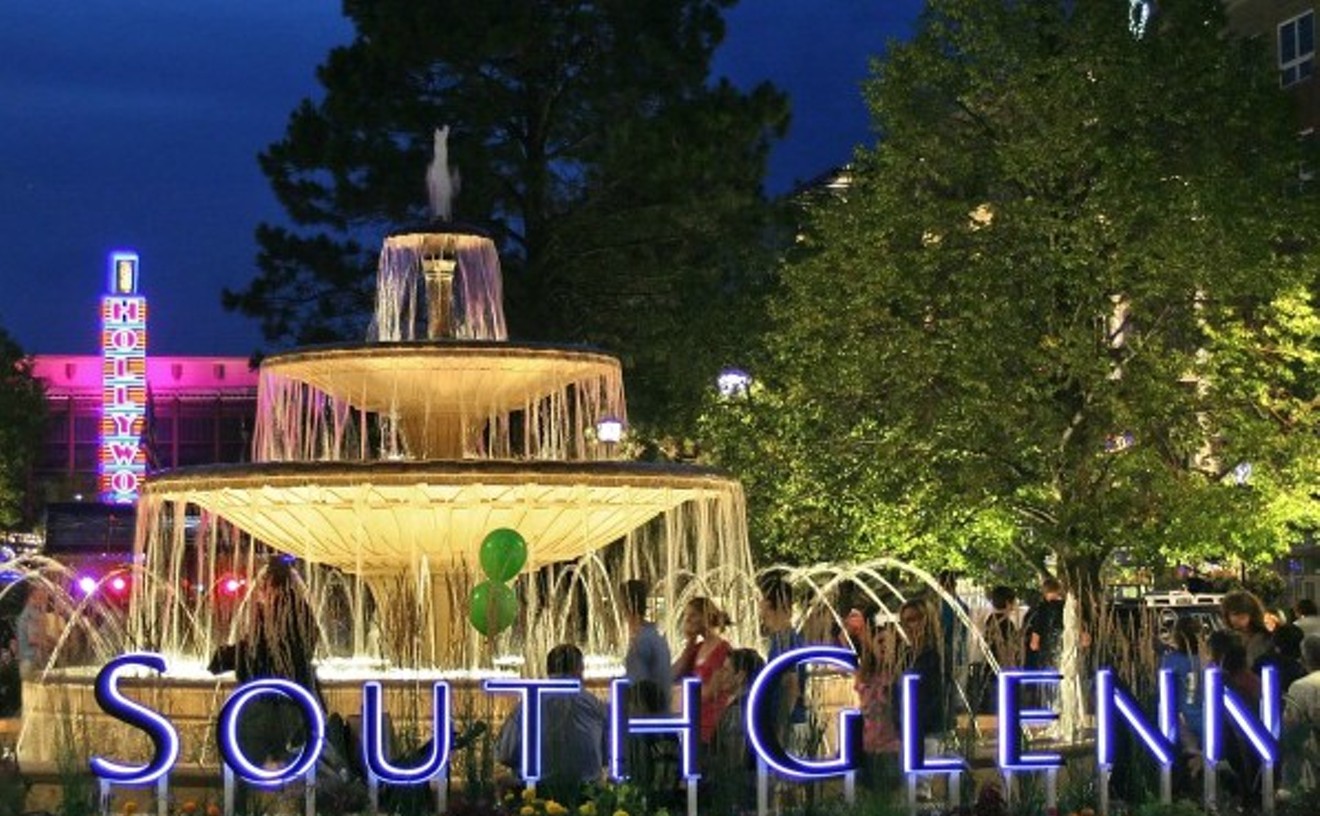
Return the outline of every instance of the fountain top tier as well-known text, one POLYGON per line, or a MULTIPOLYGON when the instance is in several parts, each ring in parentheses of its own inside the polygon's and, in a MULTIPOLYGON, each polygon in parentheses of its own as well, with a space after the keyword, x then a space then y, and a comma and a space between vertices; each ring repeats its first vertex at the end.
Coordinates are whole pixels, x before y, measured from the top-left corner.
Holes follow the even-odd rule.
POLYGON ((587 348, 508 343, 502 304, 502 286, 498 256, 490 237, 439 224, 433 232, 406 231, 386 237, 378 266, 376 318, 366 343, 303 350, 269 357, 262 366, 254 456, 255 461, 498 459, 584 461, 614 458, 617 445, 595 439, 595 430, 601 421, 623 422, 627 414, 618 359, 587 348))

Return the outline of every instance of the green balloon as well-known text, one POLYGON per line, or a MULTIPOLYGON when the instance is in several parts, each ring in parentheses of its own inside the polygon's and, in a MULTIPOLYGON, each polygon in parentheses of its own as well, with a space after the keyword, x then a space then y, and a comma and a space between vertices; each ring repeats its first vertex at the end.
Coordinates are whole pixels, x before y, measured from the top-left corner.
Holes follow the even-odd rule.
POLYGON ((482 635, 493 636, 507 628, 513 623, 517 612, 517 602, 514 592, 509 586, 494 580, 488 580, 476 586, 471 594, 469 613, 470 622, 482 635))
POLYGON ((512 579, 522 570, 527 560, 527 544, 521 534, 511 528, 498 528, 487 534, 481 545, 479 555, 480 563, 485 574, 493 581, 503 582, 512 579))

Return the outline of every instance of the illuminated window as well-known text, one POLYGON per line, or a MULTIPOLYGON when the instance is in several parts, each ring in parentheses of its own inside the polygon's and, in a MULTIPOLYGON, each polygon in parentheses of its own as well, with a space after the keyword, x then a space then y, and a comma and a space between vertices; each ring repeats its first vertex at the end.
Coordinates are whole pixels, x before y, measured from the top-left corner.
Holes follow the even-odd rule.
POLYGON ((1278 47, 1281 84, 1286 87, 1311 77, 1314 72, 1315 58, 1315 32, 1313 11, 1309 11, 1285 21, 1279 25, 1278 47))

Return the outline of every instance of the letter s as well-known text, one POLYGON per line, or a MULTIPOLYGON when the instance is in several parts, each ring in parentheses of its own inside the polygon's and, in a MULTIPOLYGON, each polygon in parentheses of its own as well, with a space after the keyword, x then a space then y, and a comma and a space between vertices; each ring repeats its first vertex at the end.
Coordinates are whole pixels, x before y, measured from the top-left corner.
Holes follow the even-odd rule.
POLYGON ((145 765, 125 765, 97 756, 90 758, 91 771, 98 777, 109 782, 128 785, 149 785, 168 773, 177 761, 181 749, 178 734, 171 722, 158 713, 122 695, 117 686, 119 675, 127 668, 138 666, 164 673, 166 666, 164 657, 156 653, 128 653, 114 659, 105 665, 98 674, 95 686, 95 699, 103 711, 115 719, 145 731, 151 740, 154 748, 152 759, 145 765))

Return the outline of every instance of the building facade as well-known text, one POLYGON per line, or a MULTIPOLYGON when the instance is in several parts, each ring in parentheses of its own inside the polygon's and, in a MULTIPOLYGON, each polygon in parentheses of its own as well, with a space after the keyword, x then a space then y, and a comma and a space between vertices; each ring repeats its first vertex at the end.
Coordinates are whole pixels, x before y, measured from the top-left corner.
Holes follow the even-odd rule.
MULTIPOLYGON (((147 472, 196 465, 245 461, 249 458, 256 404, 257 374, 242 357, 148 357, 146 361, 146 414, 141 443, 147 457, 147 472)), ((34 374, 45 383, 49 419, 47 435, 32 479, 45 503, 98 501, 104 405, 103 357, 92 355, 35 355, 34 374)))
POLYGON ((1258 39, 1268 44, 1279 76, 1280 86, 1295 97, 1298 104, 1302 134, 1313 135, 1320 122, 1320 85, 1316 78, 1316 0, 1226 0, 1225 7, 1231 32, 1250 39, 1258 39))

